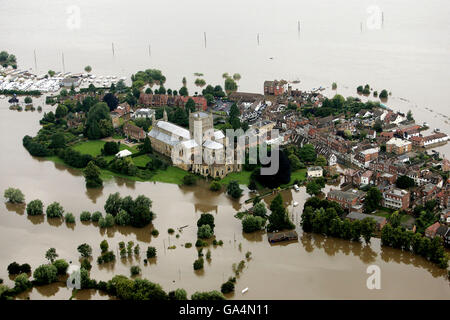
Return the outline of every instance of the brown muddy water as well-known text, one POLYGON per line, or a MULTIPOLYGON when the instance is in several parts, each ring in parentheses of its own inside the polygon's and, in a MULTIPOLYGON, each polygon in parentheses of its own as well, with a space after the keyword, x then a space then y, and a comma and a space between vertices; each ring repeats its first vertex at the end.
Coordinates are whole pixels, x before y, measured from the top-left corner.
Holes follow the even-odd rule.
MULTIPOLYGON (((92 246, 94 259, 99 255, 99 243, 105 238, 116 252, 120 241, 133 241, 139 244, 143 254, 149 245, 157 247, 157 260, 144 267, 142 253, 140 261, 118 258, 114 264, 98 266, 94 261, 90 277, 99 280, 107 280, 118 274, 129 275, 130 265, 141 265, 142 277, 161 284, 166 291, 183 287, 191 294, 198 290, 218 290, 223 282, 232 274, 232 264, 244 259, 247 251, 252 251, 252 257, 239 277, 233 299, 450 299, 450 288, 445 276, 446 272, 417 256, 388 248, 380 248, 379 239, 373 239, 370 246, 309 234, 303 234, 298 226, 301 209, 306 198, 305 190, 283 192, 283 197, 300 236, 299 242, 270 246, 264 232, 248 235, 243 235, 240 220, 233 217, 235 213, 249 205, 243 203, 248 196, 248 192, 240 201, 233 201, 224 194, 211 192, 203 186, 189 187, 161 183, 137 182, 120 179, 108 180, 101 190, 86 190, 81 172, 51 162, 31 157, 22 146, 22 137, 27 134, 34 135, 39 128, 38 120, 43 116, 37 112, 25 112, 9 111, 6 100, 0 100, 0 144, 2 152, 0 159, 0 191, 10 186, 21 188, 28 201, 39 198, 47 205, 54 201, 60 202, 67 212, 72 212, 78 220, 73 229, 64 224, 49 223, 45 217, 28 217, 23 207, 0 203, 0 278, 4 279, 6 284, 13 284, 6 271, 7 265, 13 261, 30 264, 33 269, 45 262, 44 254, 48 248, 55 247, 60 257, 77 264, 79 257, 76 247, 85 242, 92 246), (151 226, 141 229, 124 227, 101 230, 92 224, 79 223, 79 214, 84 210, 102 210, 108 194, 119 191, 122 196, 143 194, 153 199, 153 210, 156 214, 154 225, 160 232, 159 237, 150 236, 151 226), (215 215, 215 232, 217 239, 225 241, 222 247, 211 247, 212 259, 201 272, 194 272, 192 264, 197 257, 196 247, 187 249, 181 245, 187 242, 196 243, 196 221, 202 212, 209 212, 215 215), (367 267, 374 264, 381 268, 381 290, 370 290, 366 288, 367 267), (176 228, 187 225, 178 238, 167 233, 168 228, 176 228), (241 294, 242 289, 249 287, 247 293, 241 294), (293 207, 293 201, 299 202, 299 206, 293 207), (176 249, 166 249, 175 244, 176 249)), ((34 299, 69 299, 72 293, 62 282, 33 289, 19 297, 34 299)), ((110 299, 97 291, 83 290, 76 295, 75 299, 110 299)), ((43 106, 45 112, 53 108, 48 106, 43 106)))

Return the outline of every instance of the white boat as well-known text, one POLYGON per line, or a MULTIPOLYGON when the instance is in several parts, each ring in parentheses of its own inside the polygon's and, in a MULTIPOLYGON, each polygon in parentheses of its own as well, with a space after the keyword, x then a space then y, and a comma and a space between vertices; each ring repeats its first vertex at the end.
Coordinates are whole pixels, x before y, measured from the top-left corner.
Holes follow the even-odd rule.
POLYGON ((294 201, 293 204, 294 207, 298 206, 300 204, 298 202, 294 201))
POLYGON ((248 287, 242 290, 242 294, 246 293, 247 292, 249 288, 248 287))
POLYGON ((294 187, 295 191, 299 191, 300 189, 298 185, 296 184, 294 184, 294 187))

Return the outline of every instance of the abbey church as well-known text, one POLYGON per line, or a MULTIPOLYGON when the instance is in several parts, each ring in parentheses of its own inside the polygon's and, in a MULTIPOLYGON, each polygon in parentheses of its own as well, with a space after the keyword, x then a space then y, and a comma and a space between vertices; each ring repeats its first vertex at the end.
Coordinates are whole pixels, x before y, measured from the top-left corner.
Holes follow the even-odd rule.
POLYGON ((222 178, 232 172, 238 172, 242 170, 242 165, 231 161, 227 162, 225 154, 228 141, 223 132, 219 130, 215 130, 213 124, 213 114, 202 111, 193 112, 189 114, 189 130, 169 122, 165 109, 161 120, 156 120, 155 115, 152 116, 152 128, 148 135, 150 139, 152 146, 155 151, 171 158, 174 165, 188 171, 215 178, 222 178), (206 160, 201 156, 206 154, 217 160, 214 161, 206 160))

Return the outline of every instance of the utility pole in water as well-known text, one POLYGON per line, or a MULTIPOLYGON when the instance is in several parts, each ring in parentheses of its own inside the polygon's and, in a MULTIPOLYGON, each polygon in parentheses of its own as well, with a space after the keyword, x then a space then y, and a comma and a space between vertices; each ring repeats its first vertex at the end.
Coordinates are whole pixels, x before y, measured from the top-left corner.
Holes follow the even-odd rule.
POLYGON ((65 63, 64 58, 64 54, 62 51, 62 62, 63 70, 63 74, 65 74, 65 63))
POLYGON ((115 54, 114 49, 114 43, 112 43, 112 52, 113 58, 115 54))
POLYGON ((204 43, 205 49, 207 47, 207 43, 206 32, 204 32, 204 43))
POLYGON ((363 24, 364 23, 360 22, 360 31, 362 34, 363 30, 363 24))
POLYGON ((34 48, 34 55, 35 69, 36 74, 37 72, 37 62, 36 55, 36 51, 34 48))
POLYGON ((384 12, 382 12, 382 28, 384 28, 384 12))
POLYGON ((300 20, 298 20, 298 36, 300 39, 300 32, 301 28, 300 24, 300 20))
POLYGON ((149 55, 151 58, 151 47, 149 43, 148 50, 149 55))
POLYGON ((259 33, 257 35, 257 43, 259 47, 260 42, 259 33))

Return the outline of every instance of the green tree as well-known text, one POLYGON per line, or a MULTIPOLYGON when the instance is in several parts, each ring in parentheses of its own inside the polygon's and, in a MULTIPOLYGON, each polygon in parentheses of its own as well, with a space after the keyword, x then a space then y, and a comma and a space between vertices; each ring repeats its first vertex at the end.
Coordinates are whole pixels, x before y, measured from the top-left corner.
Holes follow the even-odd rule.
POLYGON ((28 279, 28 275, 25 273, 21 273, 21 274, 17 276, 14 280, 14 290, 16 293, 20 293, 25 291, 29 289, 33 286, 31 281, 28 279))
POLYGON ((147 259, 155 258, 157 254, 157 251, 155 247, 149 246, 146 253, 147 259))
POLYGON ((62 218, 63 216, 64 210, 62 206, 57 202, 54 202, 48 206, 46 210, 47 219, 48 218, 62 218))
POLYGON ((102 253, 106 253, 108 250, 109 246, 107 241, 106 240, 102 240, 102 242, 100 244, 101 251, 102 253))
POLYGON ((25 96, 24 102, 27 104, 31 104, 32 102, 32 98, 28 96, 26 98, 25 96))
POLYGON ((386 99, 388 96, 388 94, 387 90, 384 89, 380 92, 379 97, 382 99, 386 99))
POLYGON ((215 224, 214 223, 214 217, 212 214, 208 213, 202 213, 200 217, 197 222, 197 226, 200 227, 204 225, 209 225, 212 231, 214 231, 215 224))
POLYGON ((232 198, 237 199, 241 197, 243 192, 243 190, 239 187, 239 183, 238 182, 233 180, 227 186, 227 194, 231 196, 232 198))
POLYGON ((214 291, 206 292, 198 292, 198 291, 191 295, 191 300, 207 300, 211 301, 216 300, 225 300, 225 298, 222 293, 219 292, 215 290, 214 291))
POLYGON ((83 69, 88 73, 90 73, 92 71, 92 67, 88 65, 83 69))
POLYGON ((374 233, 376 228, 376 223, 374 219, 369 217, 364 219, 361 222, 361 234, 363 237, 366 243, 370 243, 370 240, 374 233))
POLYGON ((403 189, 407 189, 411 188, 415 186, 415 183, 413 179, 405 175, 401 175, 403 176, 399 176, 396 181, 396 186, 399 188, 403 189))
POLYGON ((211 229, 210 225, 206 224, 199 227, 198 230, 197 234, 198 238, 203 239, 207 239, 211 238, 214 234, 212 229, 211 229))
POLYGON ((104 206, 105 212, 108 213, 112 214, 114 217, 120 211, 122 204, 122 198, 121 198, 119 193, 117 191, 116 193, 110 194, 104 206))
POLYGON ((38 215, 42 215, 43 213, 43 204, 41 200, 37 199, 29 202, 26 209, 27 210, 27 214, 33 216, 38 215))
POLYGON ((246 215, 242 220, 242 224, 243 230, 245 233, 249 233, 261 230, 265 225, 266 221, 265 219, 259 216, 250 215, 246 215))
POLYGON ((86 258, 91 257, 92 253, 92 248, 89 244, 85 243, 79 245, 77 249, 79 253, 80 253, 83 258, 86 258))
POLYGON ((65 105, 59 104, 57 108, 56 107, 55 116, 58 119, 64 118, 68 113, 68 109, 65 105))
POLYGON ((35 269, 33 276, 34 280, 39 284, 50 284, 57 281, 58 279, 58 271, 56 267, 54 265, 44 264, 35 269))
POLYGON ((319 155, 318 157, 317 155, 317 158, 315 162, 315 165, 324 167, 325 166, 327 165, 327 161, 325 157, 323 155, 319 155))
POLYGON ((410 110, 408 110, 407 115, 407 120, 410 121, 414 121, 414 116, 413 118, 412 111, 410 110))
POLYGON ((258 216, 264 218, 268 217, 267 216, 267 209, 264 203, 263 202, 259 202, 255 204, 254 203, 253 210, 253 215, 258 216))
POLYGON ((9 201, 7 202, 16 203, 24 203, 25 199, 24 195, 23 194, 20 189, 18 189, 10 187, 4 191, 4 197, 9 201))
POLYGON ((306 192, 312 196, 316 196, 320 194, 322 187, 313 180, 309 182, 308 182, 306 186, 306 192))
POLYGON ((299 154, 301 161, 305 162, 312 163, 316 160, 316 152, 313 145, 311 144, 306 144, 299 150, 299 154))
POLYGON ((152 153, 152 147, 151 142, 148 136, 146 136, 145 140, 144 138, 144 143, 143 143, 141 151, 145 153, 152 153))
POLYGON ((56 254, 56 250, 55 248, 51 248, 46 251, 45 257, 48 261, 49 260, 52 264, 54 261, 58 256, 57 252, 56 254))
POLYGON ((212 181, 210 185, 210 190, 213 191, 217 191, 221 190, 221 184, 217 181, 212 181))
POLYGON ((368 191, 365 197, 364 204, 364 212, 369 213, 371 213, 380 207, 382 196, 381 191, 377 189, 379 188, 373 187, 371 187, 368 191))
POLYGON ((103 184, 102 180, 100 177, 100 169, 95 165, 94 161, 90 161, 84 170, 83 174, 84 173, 86 185, 87 188, 98 188, 102 186, 103 184))
POLYGON ((69 264, 63 259, 57 259, 59 260, 55 260, 52 264, 56 267, 58 275, 65 275, 67 272, 67 268, 68 270, 69 264))
POLYGON ((237 91, 237 87, 238 88, 236 81, 231 78, 226 78, 225 80, 225 84, 224 86, 226 91, 228 92, 232 92, 237 91))
POLYGON ((280 193, 271 201, 270 207, 271 213, 269 217, 269 223, 267 227, 268 231, 271 232, 278 230, 286 229, 291 230, 295 228, 295 225, 291 222, 289 218, 286 210, 283 204, 283 200, 280 193))
POLYGON ((288 157, 292 170, 295 171, 301 169, 303 166, 298 157, 294 154, 290 154, 288 157))

